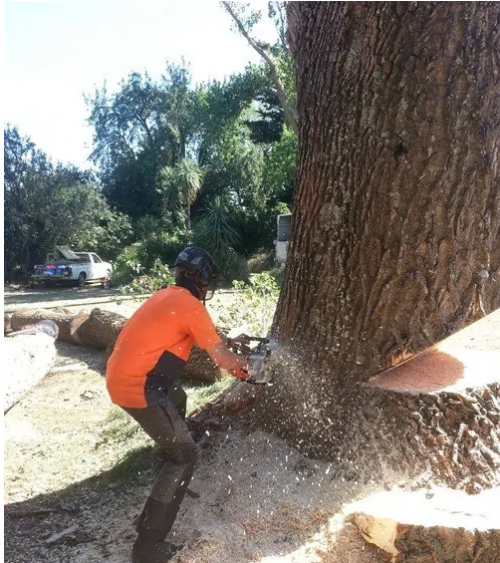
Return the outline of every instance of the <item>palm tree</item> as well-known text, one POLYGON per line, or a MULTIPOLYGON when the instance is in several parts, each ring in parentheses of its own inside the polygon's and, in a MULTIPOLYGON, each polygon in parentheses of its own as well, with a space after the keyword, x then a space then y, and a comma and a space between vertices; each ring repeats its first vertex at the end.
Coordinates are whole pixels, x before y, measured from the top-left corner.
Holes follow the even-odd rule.
POLYGON ((135 231, 137 236, 139 240, 143 240, 156 234, 162 229, 163 225, 162 220, 157 217, 150 215, 144 215, 137 220, 135 226, 135 231))
POLYGON ((202 184, 203 176, 203 172, 199 166, 193 161, 186 157, 178 162, 175 166, 162 168, 160 172, 160 183, 159 192, 164 195, 164 203, 170 209, 180 206, 183 208, 185 216, 185 223, 186 235, 191 231, 190 210, 191 206, 197 198, 202 184))
POLYGON ((246 278, 247 274, 245 260, 237 254, 235 248, 240 240, 239 234, 235 228, 231 216, 231 212, 225 200, 218 195, 205 208, 201 219, 196 223, 194 231, 194 243, 204 248, 211 253, 217 264, 222 277, 229 279, 228 280, 246 278))

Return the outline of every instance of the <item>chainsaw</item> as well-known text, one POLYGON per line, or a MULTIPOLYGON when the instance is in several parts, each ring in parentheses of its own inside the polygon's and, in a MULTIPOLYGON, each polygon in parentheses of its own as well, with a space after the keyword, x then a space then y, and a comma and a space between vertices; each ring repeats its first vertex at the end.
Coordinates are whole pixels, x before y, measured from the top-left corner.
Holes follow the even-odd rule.
POLYGON ((266 362, 271 356, 272 349, 275 347, 275 343, 271 340, 267 338, 257 337, 248 337, 249 342, 256 342, 259 344, 254 348, 239 344, 229 342, 229 345, 235 353, 246 354, 250 367, 249 371, 241 369, 237 370, 235 376, 249 384, 267 386, 273 385, 272 380, 272 371, 266 366, 266 362))

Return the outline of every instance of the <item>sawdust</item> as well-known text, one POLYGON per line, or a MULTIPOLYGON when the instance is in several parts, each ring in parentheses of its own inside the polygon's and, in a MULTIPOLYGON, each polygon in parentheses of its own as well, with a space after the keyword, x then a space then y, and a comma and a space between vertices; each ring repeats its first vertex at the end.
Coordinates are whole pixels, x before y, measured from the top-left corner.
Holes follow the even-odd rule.
MULTIPOLYGON (((355 563, 383 562, 387 560, 385 554, 374 546, 370 546, 350 524, 344 526, 344 516, 348 513, 351 500, 361 498, 366 494, 366 488, 354 483, 332 481, 329 472, 329 464, 308 460, 280 440, 261 432, 247 434, 234 430, 230 434, 215 436, 210 447, 203 452, 190 488, 201 494, 199 499, 186 498, 170 536, 170 540, 185 545, 175 561, 179 563, 355 563)), ((124 563, 129 561, 130 543, 133 537, 132 512, 115 524, 106 541, 108 563, 124 563)), ((74 556, 75 563, 88 563, 98 560, 99 550, 90 547, 74 556)), ((137 494, 135 501, 135 513, 140 510, 144 498, 137 494)), ((106 529, 112 523, 105 520, 106 529)))
MULTIPOLYGON (((102 377, 105 360, 104 352, 58 342, 57 370, 51 373, 10 411, 5 419, 5 500, 8 510, 54 509, 52 513, 18 519, 7 516, 5 524, 5 562, 10 563, 93 563, 104 561, 111 563, 128 563, 135 534, 133 520, 140 510, 155 477, 159 458, 142 433, 129 428, 125 441, 103 441, 102 433, 110 414, 119 410, 110 405, 102 377), (62 540, 49 545, 46 539, 75 525, 85 544, 62 540), (126 453, 135 450, 137 454, 132 474, 118 478, 115 470, 121 466, 126 453)), ((387 553, 366 542, 349 519, 357 502, 390 486, 397 490, 410 486, 403 475, 385 475, 384 483, 347 481, 331 477, 334 473, 331 463, 308 459, 279 439, 260 431, 249 433, 234 427, 228 433, 207 434, 190 489, 200 493, 200 498, 186 497, 169 539, 184 546, 176 559, 177 563, 385 563, 391 559, 387 553)))
MULTIPOLYGON (((52 372, 11 410, 5 420, 5 509, 30 512, 39 509, 55 509, 52 513, 20 519, 7 518, 5 529, 5 561, 15 563, 93 563, 104 560, 110 563, 130 562, 130 551, 134 536, 133 519, 140 510, 158 470, 159 455, 149 447, 150 443, 141 432, 128 432, 126 443, 103 442, 101 431, 114 408, 109 403, 102 375, 105 359, 102 351, 90 350, 64 343, 58 343, 57 369, 52 372), (123 454, 140 447, 135 473, 123 481, 109 475, 123 461, 123 454), (87 542, 78 544, 73 536, 48 545, 47 538, 73 526, 87 542)), ((367 544, 355 530, 343 526, 343 511, 346 503, 362 497, 366 488, 358 484, 331 480, 330 464, 307 459, 282 441, 263 432, 247 433, 233 428, 229 433, 207 434, 191 488, 200 494, 199 499, 186 497, 169 539, 185 546, 177 558, 178 563, 278 563, 340 563, 382 561, 373 558, 380 550, 367 544)))

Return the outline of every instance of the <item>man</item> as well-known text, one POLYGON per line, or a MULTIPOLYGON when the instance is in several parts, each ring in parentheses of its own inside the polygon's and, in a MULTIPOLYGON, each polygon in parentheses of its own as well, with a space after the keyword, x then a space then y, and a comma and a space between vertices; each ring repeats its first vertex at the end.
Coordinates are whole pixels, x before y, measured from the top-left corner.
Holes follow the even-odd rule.
POLYGON ((165 452, 167 460, 154 485, 137 522, 138 537, 133 546, 132 559, 133 563, 164 563, 172 558, 177 549, 175 545, 163 541, 171 529, 192 476, 197 457, 197 449, 185 423, 186 395, 177 382, 179 375, 189 356, 193 343, 206 350, 215 363, 237 377, 244 378, 249 369, 248 360, 228 350, 217 333, 204 304, 216 276, 216 267, 212 258, 204 249, 190 245, 180 253, 175 263, 175 284, 157 292, 140 307, 123 328, 107 365, 106 379, 108 391, 113 402, 121 407, 139 423, 146 432, 165 452))

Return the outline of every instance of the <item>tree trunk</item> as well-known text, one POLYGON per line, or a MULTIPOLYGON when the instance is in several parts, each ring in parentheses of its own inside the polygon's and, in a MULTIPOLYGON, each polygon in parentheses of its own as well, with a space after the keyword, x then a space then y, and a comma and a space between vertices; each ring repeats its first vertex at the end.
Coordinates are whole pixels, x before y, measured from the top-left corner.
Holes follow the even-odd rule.
POLYGON ((189 238, 191 232, 191 228, 190 211, 190 205, 188 202, 186 205, 186 217, 185 224, 186 230, 186 234, 189 238))
MULTIPOLYGON (((356 464, 358 431, 377 424, 378 417, 390 448, 407 441, 409 416, 427 400, 432 414, 445 407, 449 396, 409 400, 406 394, 366 389, 361 385, 380 370, 394 366, 500 306, 500 180, 498 154, 500 127, 498 116, 500 101, 499 37, 500 3, 315 2, 292 2, 289 9, 289 38, 295 55, 300 130, 296 190, 285 280, 272 330, 280 345, 275 357, 276 371, 275 384, 258 403, 257 412, 273 429, 311 453, 334 459, 348 451, 356 464)), ((486 416, 499 416, 498 383, 492 383, 470 392, 464 391, 486 416)), ((446 430, 450 436, 458 432, 461 423, 468 424, 473 414, 466 408, 446 430)), ((403 451, 392 462, 398 468, 403 451)), ((456 486, 459 476, 450 478, 456 486)))

